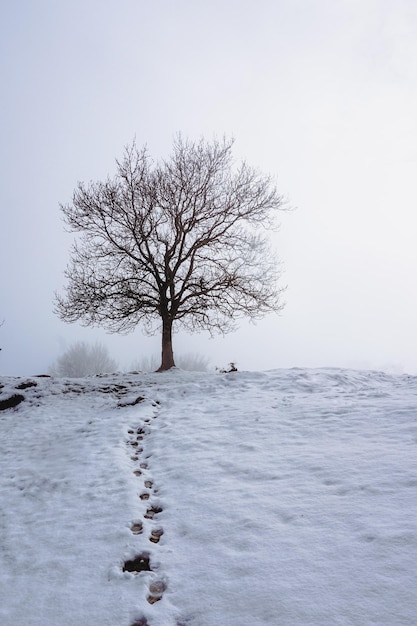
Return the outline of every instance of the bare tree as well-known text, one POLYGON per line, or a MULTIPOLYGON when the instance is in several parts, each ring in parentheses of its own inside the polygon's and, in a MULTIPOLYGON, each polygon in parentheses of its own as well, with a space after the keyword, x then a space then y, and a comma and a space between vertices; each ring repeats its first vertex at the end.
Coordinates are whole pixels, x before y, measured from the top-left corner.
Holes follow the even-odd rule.
POLYGON ((279 265, 268 244, 265 231, 274 227, 277 212, 284 204, 270 176, 263 175, 243 162, 235 168, 232 156, 233 140, 189 142, 177 135, 170 159, 155 163, 151 161, 146 148, 138 149, 134 143, 126 148, 122 160, 118 161, 116 176, 103 182, 79 183, 73 195, 72 204, 61 206, 70 231, 82 233, 80 241, 72 247, 71 261, 66 271, 67 284, 65 296, 56 295, 56 313, 64 320, 70 322, 80 321, 85 325, 102 325, 112 332, 130 332, 141 321, 149 334, 162 327, 162 354, 161 371, 175 366, 172 343, 173 322, 192 331, 201 330, 228 332, 235 327, 236 319, 241 316, 257 319, 272 311, 279 311, 283 306, 278 285, 279 265))
POLYGON ((117 368, 117 364, 115 360, 110 357, 107 348, 99 343, 93 345, 89 345, 84 342, 76 342, 69 347, 56 361, 50 368, 50 373, 56 376, 63 377, 83 377, 97 374, 114 372, 117 368))

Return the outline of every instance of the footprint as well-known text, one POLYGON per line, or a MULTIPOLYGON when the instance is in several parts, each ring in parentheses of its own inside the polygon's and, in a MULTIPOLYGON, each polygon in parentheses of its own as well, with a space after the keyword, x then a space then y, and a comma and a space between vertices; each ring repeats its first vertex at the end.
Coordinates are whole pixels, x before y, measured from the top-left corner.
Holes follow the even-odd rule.
POLYGON ((144 516, 145 519, 153 519, 155 515, 162 512, 163 511, 162 507, 161 507, 157 505, 152 505, 152 506, 148 508, 144 516))
POLYGON ((149 541, 151 541, 153 543, 159 543, 159 541, 161 537, 164 533, 164 531, 162 528, 158 528, 151 531, 151 536, 149 537, 149 541))
POLYGON ((139 497, 140 497, 141 500, 149 500, 150 496, 151 495, 147 492, 142 492, 144 493, 141 493, 139 497))
POLYGON ((143 531, 143 526, 142 522, 138 521, 140 522, 134 522, 131 526, 131 531, 134 535, 138 535, 142 533, 143 531))
POLYGON ((140 470, 136 470, 132 473, 136 476, 140 476, 142 475, 142 471, 140 470))
POLYGON ((149 626, 149 624, 146 618, 144 617, 139 617, 135 619, 135 621, 130 625, 133 626, 149 626))
POLYGON ((146 488, 151 489, 153 485, 153 481, 149 480, 146 480, 144 484, 146 488))
POLYGON ((162 599, 163 594, 167 587, 165 582, 161 580, 155 580, 150 584, 149 589, 149 594, 147 600, 150 604, 154 604, 162 599))

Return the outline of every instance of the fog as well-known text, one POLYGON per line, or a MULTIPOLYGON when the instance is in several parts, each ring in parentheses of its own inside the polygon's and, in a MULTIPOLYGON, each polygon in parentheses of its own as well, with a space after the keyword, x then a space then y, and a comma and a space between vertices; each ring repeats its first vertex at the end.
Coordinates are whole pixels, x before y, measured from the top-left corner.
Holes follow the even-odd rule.
POLYGON ((1 271, 0 330, 0 375, 26 375, 44 372, 63 350, 77 340, 103 343, 124 370, 135 360, 160 351, 160 337, 145 337, 139 328, 128 336, 107 335, 103 330, 65 324, 53 314, 54 291, 63 289, 72 236, 65 232, 59 205, 70 201, 76 182, 102 179, 115 171, 115 160, 134 136, 138 145, 146 144, 154 158, 168 156, 176 132, 192 139, 226 135, 235 137, 235 156, 273 175, 293 211, 282 214, 281 228, 272 241, 283 261, 286 308, 254 325, 242 320, 236 333, 211 339, 205 333, 190 335, 180 332, 174 336, 174 352, 207 354, 214 368, 235 361, 240 369, 335 366, 417 373, 415 272, 417 265, 416 227, 417 175, 417 5, 411 0, 309 0, 214 1, 209 3, 180 0, 100 2, 25 0, 3 6, 0 29, 2 101, 1 128, 1 271))

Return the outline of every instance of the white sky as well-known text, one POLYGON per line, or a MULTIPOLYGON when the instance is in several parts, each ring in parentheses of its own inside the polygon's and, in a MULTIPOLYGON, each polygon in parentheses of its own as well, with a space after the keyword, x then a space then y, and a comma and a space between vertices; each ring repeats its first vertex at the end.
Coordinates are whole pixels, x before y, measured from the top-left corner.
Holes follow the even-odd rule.
POLYGON ((76 340, 103 341, 123 368, 146 353, 159 352, 160 337, 149 339, 139 331, 124 337, 107 335, 102 331, 66 325, 52 314, 54 290, 62 290, 72 237, 64 232, 58 203, 70 201, 77 180, 101 179, 114 172, 114 161, 135 135, 138 145, 147 143, 154 157, 168 155, 176 131, 193 139, 225 134, 236 137, 235 155, 276 176, 279 189, 298 210, 282 215, 282 226, 275 243, 285 265, 286 307, 280 316, 271 316, 254 326, 243 322, 235 334, 210 340, 203 335, 175 335, 175 351, 207 353, 213 365, 223 366, 235 359, 240 370, 298 366, 330 366, 380 368, 417 373, 417 343, 415 275, 417 264, 416 228, 417 174, 417 5, 414 0, 367 0, 147 1, 20 0, 3 6, 0 24, 0 62, 2 87, 0 189, 1 222, 0 239, 1 285, 0 374, 21 375, 44 372, 64 347, 76 340))

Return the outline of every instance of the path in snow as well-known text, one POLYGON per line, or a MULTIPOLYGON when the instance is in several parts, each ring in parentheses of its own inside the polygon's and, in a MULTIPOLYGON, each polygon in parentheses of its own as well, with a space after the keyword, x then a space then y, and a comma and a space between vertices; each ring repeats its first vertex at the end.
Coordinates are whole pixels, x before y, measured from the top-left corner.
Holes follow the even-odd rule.
MULTIPOLYGON (((158 516, 164 510, 156 497, 158 492, 154 487, 154 483, 149 471, 148 461, 141 460, 143 451, 142 443, 149 430, 150 418, 146 418, 143 425, 128 429, 129 438, 127 442, 130 449, 130 459, 134 465, 133 473, 140 481, 139 499, 147 502, 147 508, 142 520, 132 521, 131 530, 134 535, 145 534, 151 543, 157 544, 164 533, 163 527, 158 522, 158 516)), ((152 571, 150 552, 145 549, 126 561, 123 566, 123 571, 133 572, 152 571)), ((147 600, 150 605, 161 600, 167 585, 163 577, 155 577, 149 581, 147 600)), ((146 618, 142 617, 136 618, 133 626, 139 624, 146 625, 146 618)), ((152 417, 157 418, 156 413, 152 417)))

